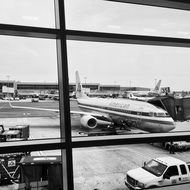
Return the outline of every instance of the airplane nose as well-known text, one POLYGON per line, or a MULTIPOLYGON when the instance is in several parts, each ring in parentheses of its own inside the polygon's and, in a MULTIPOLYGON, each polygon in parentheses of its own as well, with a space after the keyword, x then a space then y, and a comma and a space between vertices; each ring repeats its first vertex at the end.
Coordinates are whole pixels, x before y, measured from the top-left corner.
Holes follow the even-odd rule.
POLYGON ((166 121, 168 122, 162 123, 159 124, 160 128, 159 127, 160 130, 156 132, 163 132, 164 133, 169 132, 175 129, 176 126, 172 118, 169 119, 171 120, 166 121))
POLYGON ((173 120, 171 123, 167 124, 168 125, 164 128, 166 129, 165 132, 167 132, 171 131, 176 128, 176 125, 173 120))
POLYGON ((170 131, 176 128, 176 126, 174 122, 173 123, 173 124, 169 126, 169 129, 170 131))

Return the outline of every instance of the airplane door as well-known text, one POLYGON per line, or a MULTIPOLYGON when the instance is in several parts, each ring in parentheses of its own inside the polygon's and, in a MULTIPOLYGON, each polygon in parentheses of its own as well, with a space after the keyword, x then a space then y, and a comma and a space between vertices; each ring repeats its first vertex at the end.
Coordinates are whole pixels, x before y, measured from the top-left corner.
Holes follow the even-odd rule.
POLYGON ((179 184, 181 180, 180 177, 181 179, 181 175, 179 175, 178 167, 176 166, 170 166, 166 171, 163 176, 162 186, 163 185, 172 185, 179 184))
POLYGON ((137 112, 138 117, 135 122, 135 126, 136 128, 140 128, 142 123, 142 113, 141 112, 137 112))

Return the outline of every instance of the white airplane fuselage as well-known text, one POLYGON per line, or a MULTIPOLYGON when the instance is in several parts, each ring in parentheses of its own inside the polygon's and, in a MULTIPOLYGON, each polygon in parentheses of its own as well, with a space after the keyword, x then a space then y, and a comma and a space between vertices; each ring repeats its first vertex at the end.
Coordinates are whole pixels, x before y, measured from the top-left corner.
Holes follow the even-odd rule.
POLYGON ((146 102, 137 101, 128 99, 96 98, 92 98, 82 97, 77 99, 79 108, 84 111, 89 111, 99 113, 101 113, 105 115, 108 115, 112 121, 116 123, 119 121, 123 121, 127 122, 133 126, 144 131, 153 132, 151 133, 162 132, 168 132, 175 128, 174 122, 172 118, 170 117, 166 111, 151 104, 146 102))

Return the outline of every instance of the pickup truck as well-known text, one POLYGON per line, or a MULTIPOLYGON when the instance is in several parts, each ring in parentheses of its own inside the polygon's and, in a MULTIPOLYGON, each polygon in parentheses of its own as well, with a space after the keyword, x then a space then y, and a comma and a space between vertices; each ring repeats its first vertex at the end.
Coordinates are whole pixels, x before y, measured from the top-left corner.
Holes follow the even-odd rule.
POLYGON ((130 189, 143 189, 157 187, 172 185, 186 183, 190 183, 190 162, 188 163, 185 162, 181 160, 177 159, 173 157, 162 157, 160 158, 156 158, 144 163, 144 165, 145 166, 134 169, 128 171, 126 175, 125 181, 125 185, 130 189))

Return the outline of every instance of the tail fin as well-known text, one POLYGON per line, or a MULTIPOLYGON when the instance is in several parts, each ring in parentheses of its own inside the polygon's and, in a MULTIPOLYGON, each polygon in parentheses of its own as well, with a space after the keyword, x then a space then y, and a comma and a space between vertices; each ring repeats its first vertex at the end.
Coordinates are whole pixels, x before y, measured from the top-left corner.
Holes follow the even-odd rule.
POLYGON ((154 89, 155 92, 159 92, 161 83, 161 80, 159 80, 154 89))
POLYGON ((78 71, 75 72, 76 78, 76 98, 77 98, 87 97, 88 96, 84 93, 81 82, 80 83, 80 79, 78 71))

